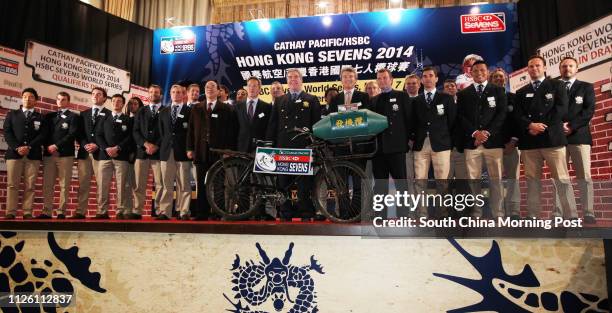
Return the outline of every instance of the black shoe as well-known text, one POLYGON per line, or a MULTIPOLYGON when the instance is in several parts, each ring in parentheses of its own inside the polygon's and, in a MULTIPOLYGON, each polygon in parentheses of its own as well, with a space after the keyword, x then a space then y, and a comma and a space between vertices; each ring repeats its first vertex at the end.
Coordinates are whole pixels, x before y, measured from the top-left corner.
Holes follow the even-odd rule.
POLYGON ((511 215, 510 218, 512 220, 520 220, 520 216, 518 215, 511 215))
MULTIPOLYGON (((316 216, 315 214, 314 221, 326 221, 327 217, 321 214, 317 214, 316 216)), ((343 218, 342 216, 341 218, 343 218)))
POLYGON ((218 221, 222 219, 218 216, 209 216, 208 219, 210 221, 218 221))
POLYGON ((585 224, 593 225, 596 224, 596 218, 593 216, 585 216, 584 219, 583 218, 585 224))
POLYGON ((312 222, 313 220, 313 218, 307 217, 302 217, 301 220, 301 222, 312 222))
POLYGON ((179 219, 178 217, 179 220, 184 221, 189 221, 190 219, 188 215, 182 215, 182 217, 181 215, 179 219))
POLYGON ((115 217, 118 220, 122 220, 126 219, 125 215, 122 213, 117 213, 115 217))
POLYGON ((209 218, 201 216, 197 216, 195 217, 194 217, 190 220, 197 221, 205 221, 209 218))
POLYGON ((268 214, 262 214, 259 218, 260 221, 274 221, 277 219, 272 216, 268 214))
POLYGON ((288 217, 281 217, 280 220, 282 222, 292 222, 292 218, 288 217))
POLYGON ((127 219, 136 220, 140 220, 142 219, 142 215, 140 214, 133 213, 129 213, 124 217, 127 219))
POLYGON ((23 214, 23 219, 33 219, 33 218, 32 214, 25 214, 24 216, 23 214))
POLYGON ((67 217, 63 214, 58 214, 57 217, 57 219, 64 219, 67 217))
POLYGON ((13 214, 8 214, 3 218, 6 220, 10 220, 15 219, 15 215, 13 214))
POLYGON ((106 213, 102 214, 96 214, 94 218, 93 219, 101 220, 106 219, 110 219, 109 215, 106 213))
POLYGON ((48 215, 44 214, 40 214, 40 215, 35 218, 38 219, 51 219, 52 217, 48 215))
POLYGON ((156 217, 155 216, 155 220, 169 220, 169 219, 165 214, 161 214, 156 217))
POLYGON ((68 218, 72 220, 81 219, 86 219, 86 216, 82 214, 78 213, 76 213, 72 216, 68 218))

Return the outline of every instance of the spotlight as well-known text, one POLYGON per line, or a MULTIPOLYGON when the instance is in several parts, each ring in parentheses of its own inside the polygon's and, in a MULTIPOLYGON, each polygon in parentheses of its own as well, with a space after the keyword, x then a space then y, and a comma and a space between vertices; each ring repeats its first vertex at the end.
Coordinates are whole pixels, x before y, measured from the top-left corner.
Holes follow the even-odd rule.
POLYGON ((475 6, 471 8, 470 11, 471 14, 479 14, 480 12, 480 8, 479 6, 475 6))
POLYGON ((261 20, 256 20, 256 21, 258 25, 260 30, 264 32, 266 32, 270 31, 271 27, 271 25, 268 19, 259 19, 261 20))
POLYGON ((388 10, 387 14, 388 14, 389 21, 394 24, 398 24, 401 19, 401 11, 398 9, 391 9, 393 10, 388 10))
POLYGON ((332 23, 332 17, 330 16, 323 16, 322 19, 322 24, 327 27, 329 27, 332 23))

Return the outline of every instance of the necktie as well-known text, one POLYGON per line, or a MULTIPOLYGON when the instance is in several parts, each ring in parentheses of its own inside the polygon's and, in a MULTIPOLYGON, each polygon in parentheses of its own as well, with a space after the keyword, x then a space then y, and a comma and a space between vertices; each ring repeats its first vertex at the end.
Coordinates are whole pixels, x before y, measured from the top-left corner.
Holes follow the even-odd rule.
POLYGON ((428 104, 431 104, 432 100, 432 94, 431 92, 427 92, 426 97, 427 95, 426 100, 428 104))
POLYGON ((26 120, 28 120, 29 122, 31 115, 31 111, 27 110, 25 113, 26 120))
POLYGON ((566 86, 567 91, 569 91, 571 87, 571 83, 570 81, 566 81, 565 84, 565 88, 566 86))
POLYGON ((479 84, 477 87, 477 91, 480 98, 481 97, 483 92, 483 85, 479 84))
POLYGON ((212 111, 212 109, 213 103, 208 103, 207 114, 210 115, 211 115, 212 111))
POLYGON ((172 111, 171 113, 172 123, 175 124, 177 116, 178 109, 178 105, 172 105, 172 111))
POLYGON ((98 113, 98 108, 94 108, 93 111, 92 120, 95 122, 98 116, 99 112, 98 113))
POLYGON ((352 95, 352 91, 351 93, 350 91, 345 93, 345 105, 347 105, 351 103, 352 95))
POLYGON ((249 103, 248 112, 247 112, 250 119, 252 119, 254 114, 253 101, 254 100, 250 100, 249 103))
POLYGON ((297 101, 297 94, 295 93, 291 93, 291 100, 293 103, 296 99, 297 101))
POLYGON ((151 111, 153 115, 156 115, 157 113, 157 107, 156 105, 152 105, 151 107, 151 111))
POLYGON ((539 87, 541 83, 539 80, 537 80, 533 82, 533 86, 534 90, 537 90, 539 87))

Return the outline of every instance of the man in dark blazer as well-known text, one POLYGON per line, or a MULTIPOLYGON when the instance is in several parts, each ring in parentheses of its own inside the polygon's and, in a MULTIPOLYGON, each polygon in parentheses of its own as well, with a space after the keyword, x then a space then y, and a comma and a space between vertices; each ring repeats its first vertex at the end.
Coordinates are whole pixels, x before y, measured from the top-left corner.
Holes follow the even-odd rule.
POLYGON ((261 86, 261 82, 257 77, 252 77, 247 80, 247 96, 246 101, 239 101, 235 105, 239 126, 237 145, 238 150, 244 152, 254 152, 256 148, 255 144, 257 140, 265 140, 266 136, 266 132, 271 114, 272 106, 258 97, 261 86))
POLYGON ((150 104, 138 110, 134 118, 133 137, 136 145, 135 150, 135 156, 136 158, 134 166, 135 173, 134 206, 134 211, 124 217, 132 219, 141 219, 142 214, 145 204, 146 192, 149 174, 149 169, 152 169, 155 188, 155 195, 153 199, 153 204, 156 209, 159 207, 162 193, 162 178, 161 165, 159 159, 159 148, 161 141, 161 137, 159 131, 159 114, 162 107, 161 101, 162 97, 162 90, 160 86, 153 84, 148 87, 150 104))
MULTIPOLYGON (((80 114, 79 125, 79 131, 77 137, 80 145, 77 156, 78 162, 79 191, 78 198, 78 207, 71 219, 84 219, 87 214, 89 196, 92 173, 95 177, 95 181, 98 187, 96 191, 100 191, 99 178, 98 172, 99 148, 96 135, 97 129, 110 114, 111 116, 111 111, 103 106, 107 99, 106 90, 100 87, 94 87, 91 92, 92 108, 84 111, 80 114)), ((100 202, 97 206, 100 207, 100 202)))
POLYGON ((56 179, 59 178, 60 194, 60 198, 57 213, 57 219, 64 219, 68 200, 72 175, 72 169, 75 157, 75 141, 77 134, 79 125, 79 116, 68 109, 70 101, 70 95, 63 91, 58 93, 56 99, 57 111, 46 114, 44 123, 45 127, 46 138, 44 143, 43 162, 43 195, 44 203, 42 212, 37 218, 46 219, 51 218, 53 211, 54 190, 56 179))
MULTIPOLYGON (((296 68, 286 70, 287 82, 289 90, 288 94, 276 99, 267 133, 267 139, 275 142, 275 147, 284 148, 304 148, 311 142, 304 136, 291 140, 296 134, 293 130, 295 128, 309 128, 312 132, 312 127, 321 117, 321 109, 319 101, 317 97, 303 91, 303 82, 301 72, 296 68)), ((294 217, 300 217, 304 221, 311 221, 315 214, 314 206, 311 200, 311 192, 313 188, 313 177, 304 175, 297 187, 298 191, 298 197, 297 212, 292 212, 290 200, 281 206, 280 213, 281 221, 290 221, 294 217)), ((279 175, 277 182, 281 188, 288 188, 293 181, 295 177, 291 175, 279 175)))
POLYGON ((115 176, 116 190, 116 219, 125 219, 126 215, 131 213, 132 205, 127 202, 127 193, 131 191, 127 182, 128 174, 128 164, 130 156, 132 152, 134 143, 132 134, 133 123, 129 115, 123 113, 123 108, 125 104, 125 98, 119 94, 114 94, 111 99, 113 110, 103 121, 96 133, 96 141, 99 147, 98 154, 99 160, 98 164, 99 182, 98 201, 99 205, 95 219, 108 219, 109 200, 110 186, 112 177, 115 176))
POLYGON ((564 120, 568 112, 568 99, 566 87, 563 83, 545 77, 546 64, 544 58, 536 55, 529 58, 528 65, 528 73, 532 82, 518 90, 516 96, 516 103, 514 107, 515 119, 520 132, 520 137, 518 143, 524 165, 528 192, 527 199, 528 217, 538 217, 541 210, 541 177, 544 159, 550 170, 559 197, 564 218, 577 218, 575 199, 567 166, 566 153, 567 138, 564 131, 564 120))
MULTIPOLYGON (((424 92, 412 101, 415 138, 413 145, 416 187, 417 194, 426 191, 430 165, 433 165, 434 176, 436 180, 436 188, 439 194, 447 192, 448 185, 447 181, 450 170, 450 159, 452 147, 452 137, 451 133, 454 127, 457 113, 456 105, 453 98, 449 95, 436 90, 436 85, 438 78, 436 69, 432 67, 425 67, 423 71, 421 80, 424 87, 424 92)), ((427 207, 421 204, 416 212, 419 217, 427 217, 427 207)), ((437 214, 440 218, 449 215, 446 209, 438 208, 437 214)))
POLYGON ((3 128, 4 132, 4 136, 8 147, 5 153, 6 164, 7 168, 7 198, 5 219, 15 219, 17 210, 20 185, 23 176, 24 186, 24 193, 22 202, 23 219, 32 219, 32 207, 34 199, 34 186, 42 157, 42 146, 45 138, 43 117, 40 113, 35 111, 35 107, 38 97, 36 90, 32 88, 26 88, 21 92, 22 100, 22 106, 18 109, 9 111, 5 119, 3 128))
MULTIPOLYGON (((266 140, 266 133, 272 110, 272 105, 258 98, 261 87, 261 82, 257 77, 252 77, 247 80, 246 90, 247 94, 245 101, 240 101, 236 102, 235 106, 239 125, 239 129, 237 141, 237 147, 239 151, 251 153, 256 151, 256 140, 266 140)), ((254 218, 264 220, 273 220, 275 218, 265 212, 265 206, 261 206, 259 214, 254 218)))
MULTIPOLYGON (((520 219, 520 187, 519 183, 520 171, 520 151, 517 147, 518 139, 517 125, 514 119, 515 94, 510 92, 506 92, 507 102, 507 111, 502 130, 502 135, 504 144, 503 159, 503 171, 505 175, 506 192, 504 198, 504 213, 508 216, 515 220, 520 219)), ((505 89, 507 84, 507 74, 503 69, 497 68, 490 74, 489 83, 494 84, 505 89)))
POLYGON ((237 131, 239 127, 236 112, 231 106, 218 100, 219 92, 219 85, 215 80, 210 80, 205 83, 205 101, 193 107, 191 111, 187 137, 187 154, 196 166, 197 182, 197 194, 198 198, 197 202, 196 211, 191 213, 195 220, 218 219, 216 216, 211 215, 209 204, 206 197, 206 191, 204 183, 205 177, 210 166, 219 159, 219 155, 210 151, 210 149, 227 149, 236 150, 237 131))
MULTIPOLYGON (((389 127, 377 136, 378 144, 378 150, 372 161, 373 173, 375 180, 374 190, 375 194, 382 194, 386 195, 388 192, 388 182, 389 174, 394 180, 396 189, 400 192, 408 191, 407 171, 406 170, 406 153, 410 150, 409 143, 413 130, 412 125, 412 109, 410 101, 407 94, 401 91, 392 89, 393 78, 391 72, 386 69, 382 69, 377 72, 377 82, 381 90, 380 94, 372 99, 370 106, 374 112, 383 115, 388 118, 389 127)), ((403 208, 403 212, 398 212, 399 215, 407 215, 408 208, 403 208)))
MULTIPOLYGON (((576 174, 584 218, 585 224, 596 224, 593 208, 593 201, 594 197, 593 184, 591 176, 591 152, 592 138, 590 128, 590 122, 593 116, 595 109, 595 95, 593 85, 576 79, 576 75, 578 71, 578 65, 577 60, 571 57, 565 57, 561 62, 559 66, 561 75, 561 80, 568 93, 569 103, 567 117, 563 125, 564 134, 566 134, 568 143, 566 147, 568 156, 571 160, 576 174)), ((554 215, 561 216, 562 214, 558 197, 556 197, 554 215)))
MULTIPOLYGON (((474 83, 460 91, 457 95, 458 121, 461 125, 462 137, 468 175, 472 194, 481 194, 481 181, 483 159, 489 175, 490 199, 489 203, 492 211, 493 218, 504 217, 503 202, 502 177, 504 140, 503 131, 503 125, 505 120, 507 107, 507 100, 504 88, 491 84, 488 80, 488 67, 484 61, 476 61, 471 68, 471 73, 474 83)), ((474 205, 472 213, 473 217, 482 217, 482 206, 474 205)))
POLYGON ((188 157, 186 147, 190 115, 191 110, 187 105, 182 103, 186 91, 184 87, 175 83, 171 88, 170 92, 172 103, 169 107, 164 108, 160 113, 159 122, 159 127, 161 139, 160 152, 161 167, 163 182, 163 190, 161 200, 157 212, 156 220, 168 220, 172 215, 172 208, 175 182, 176 184, 176 209, 179 214, 179 219, 184 220, 189 220, 191 193, 190 177, 191 167, 191 161, 188 157))

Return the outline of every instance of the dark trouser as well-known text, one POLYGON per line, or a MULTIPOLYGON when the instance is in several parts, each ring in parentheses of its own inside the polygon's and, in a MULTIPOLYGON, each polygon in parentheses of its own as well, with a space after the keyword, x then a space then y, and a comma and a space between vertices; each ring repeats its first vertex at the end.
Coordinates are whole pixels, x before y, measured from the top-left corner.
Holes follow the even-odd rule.
MULTIPOLYGON (((388 181, 389 174, 394 179, 396 190, 402 193, 408 191, 408 186, 406 168, 406 152, 401 153, 385 154, 378 154, 372 159, 373 173, 375 180, 374 191, 374 195, 387 195, 389 190, 388 181)), ((404 212, 400 213, 398 209, 398 215, 407 215, 408 212, 404 212)))
POLYGON ((207 161, 199 164, 195 164, 196 168, 197 184, 197 200, 195 208, 191 213, 192 217, 199 218, 206 218, 212 215, 211 208, 207 199, 206 192, 205 180, 206 174, 210 167, 219 159, 219 155, 214 153, 208 152, 207 161))
POLYGON ((289 199, 280 207, 280 218, 293 218, 293 217, 310 218, 314 217, 315 213, 314 205, 312 204, 311 193, 313 189, 313 176, 304 176, 300 177, 296 180, 294 175, 278 175, 277 179, 278 187, 286 191, 289 196, 290 194, 289 190, 291 185, 295 182, 297 185, 298 195, 297 193, 298 198, 297 209, 293 211, 291 202, 289 199))

